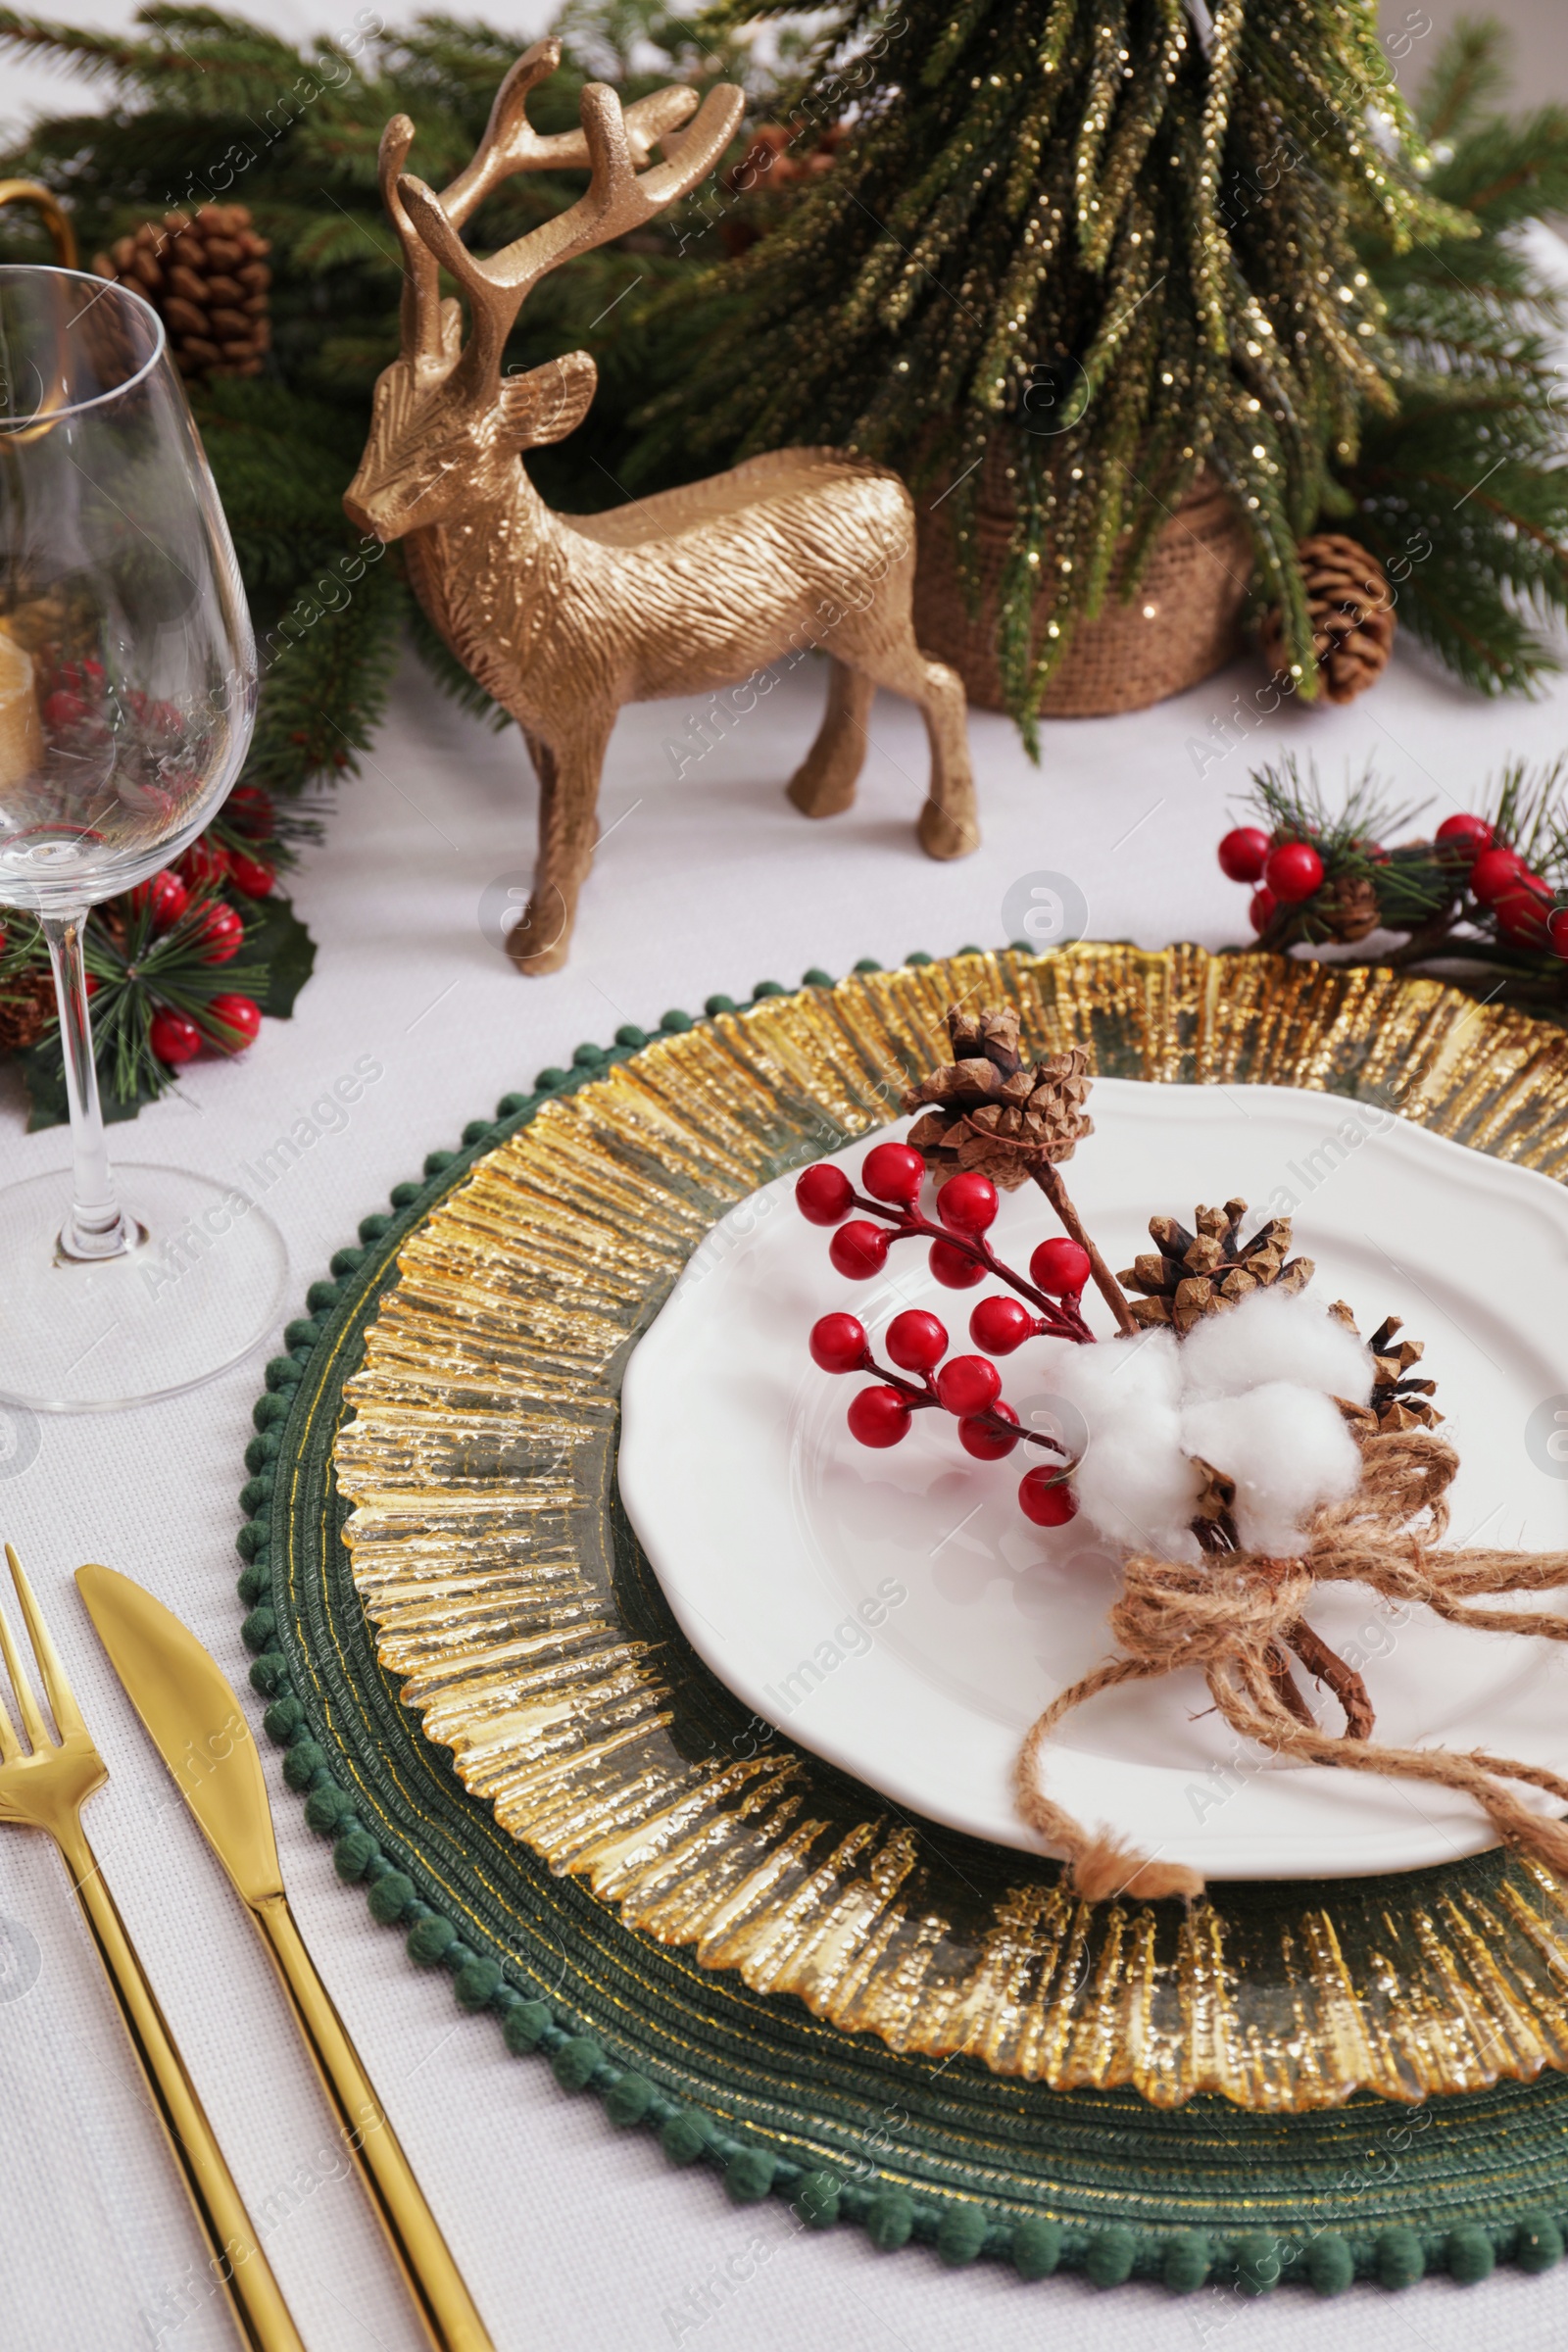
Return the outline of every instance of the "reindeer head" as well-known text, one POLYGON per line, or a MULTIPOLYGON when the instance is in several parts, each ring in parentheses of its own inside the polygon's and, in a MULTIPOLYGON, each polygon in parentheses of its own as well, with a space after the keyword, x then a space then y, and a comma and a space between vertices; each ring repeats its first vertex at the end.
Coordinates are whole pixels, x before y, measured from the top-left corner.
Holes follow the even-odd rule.
POLYGON ((380 188, 405 257, 401 356, 377 379, 368 445, 343 504, 355 526, 387 540, 493 504, 514 479, 519 451, 563 438, 582 420, 598 380, 592 358, 580 351, 519 375, 502 377, 501 360, 512 325, 531 286, 561 263, 627 233, 705 178, 735 132, 745 101, 738 87, 715 84, 697 111, 696 92, 675 84, 621 109, 615 94, 602 83, 584 87, 578 131, 541 136, 526 119, 526 96, 560 62, 559 43, 542 40, 521 56, 502 83, 474 160, 440 196, 404 169, 415 127, 405 115, 389 121, 380 145, 380 188), (465 245, 460 230, 486 196, 515 171, 588 167, 590 185, 578 202, 482 263, 465 245), (471 332, 463 345, 460 305, 438 295, 443 265, 468 297, 471 332), (646 170, 656 144, 667 160, 646 170), (696 120, 678 141, 673 135, 696 110, 696 120))

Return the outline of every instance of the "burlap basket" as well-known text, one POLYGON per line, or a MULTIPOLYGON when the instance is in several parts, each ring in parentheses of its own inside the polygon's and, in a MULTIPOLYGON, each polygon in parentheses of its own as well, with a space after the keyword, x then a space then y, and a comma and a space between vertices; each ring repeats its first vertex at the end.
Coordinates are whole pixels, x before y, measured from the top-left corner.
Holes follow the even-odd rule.
MULTIPOLYGON (((1043 701, 1043 714, 1063 717, 1100 715, 1146 708, 1196 684, 1234 658, 1241 646, 1241 616, 1253 561, 1250 536, 1228 494, 1212 476, 1202 475, 1159 535, 1135 599, 1123 604, 1115 581, 1096 621, 1080 624, 1043 701)), ((995 643, 999 587, 1013 527, 1001 477, 1005 446, 998 440, 987 455, 973 529, 980 587, 978 613, 971 613, 957 568, 954 501, 917 501, 917 565, 914 592, 914 630, 922 651, 952 665, 962 677, 971 707, 1001 710, 1004 702, 995 643)), ((1043 603, 1036 612, 1034 648, 1040 650, 1051 612, 1043 603)))

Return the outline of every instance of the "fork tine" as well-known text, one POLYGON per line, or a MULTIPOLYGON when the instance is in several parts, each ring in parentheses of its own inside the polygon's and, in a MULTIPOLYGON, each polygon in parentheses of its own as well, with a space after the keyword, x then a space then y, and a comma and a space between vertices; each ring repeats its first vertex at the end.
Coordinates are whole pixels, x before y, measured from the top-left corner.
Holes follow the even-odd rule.
MULTIPOLYGON (((18 1710, 34 1752, 55 1744, 42 1714, 5 1614, 0 1609, 0 1648, 8 1670, 18 1710)), ((35 1651, 39 1655, 34 1624, 37 1608, 13 1547, 7 1543, 6 1555, 35 1651)))
POLYGON ((85 1736, 85 1725, 76 1705, 64 1669, 31 1588, 13 1546, 6 1544, 6 1555, 32 1648, 59 1736, 64 1739, 76 1732, 85 1736))

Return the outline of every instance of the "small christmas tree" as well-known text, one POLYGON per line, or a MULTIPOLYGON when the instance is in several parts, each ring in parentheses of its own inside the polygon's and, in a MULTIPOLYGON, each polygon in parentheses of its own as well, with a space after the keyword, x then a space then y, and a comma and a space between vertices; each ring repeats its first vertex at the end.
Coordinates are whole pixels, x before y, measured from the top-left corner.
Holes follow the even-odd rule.
MULTIPOLYGON (((1195 0, 906 0, 886 23, 876 0, 852 0, 823 37, 791 111, 805 137, 850 115, 850 137, 781 224, 712 282, 705 320, 679 319, 695 368, 651 415, 650 464, 676 446, 750 452, 808 440, 853 447, 900 466, 919 489, 951 485, 963 549, 984 461, 1000 440, 1016 520, 1001 596, 1000 656, 1007 706, 1027 728, 1074 629, 1101 609, 1115 576, 1130 594, 1158 531, 1205 467, 1223 480, 1250 527, 1263 596, 1282 608, 1284 635, 1308 695, 1315 684, 1296 543, 1332 496, 1330 465, 1353 460, 1363 413, 1393 412, 1396 359, 1356 235, 1402 255, 1416 239, 1464 237, 1472 225, 1422 187, 1428 160, 1377 41, 1371 0, 1219 0, 1213 14, 1195 0)), ((755 0, 723 0, 710 22, 724 28, 752 14, 755 0)))

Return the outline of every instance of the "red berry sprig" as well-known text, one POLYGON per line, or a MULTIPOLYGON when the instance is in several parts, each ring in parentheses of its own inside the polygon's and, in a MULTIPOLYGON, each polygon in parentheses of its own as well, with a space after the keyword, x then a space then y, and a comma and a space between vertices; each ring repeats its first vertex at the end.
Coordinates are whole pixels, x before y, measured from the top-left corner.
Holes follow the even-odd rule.
POLYGON ((906 1144, 884 1143, 869 1151, 860 1170, 866 1192, 858 1194, 842 1168, 819 1162, 802 1172, 796 1187, 797 1205, 811 1224, 836 1228, 829 1250, 831 1263, 850 1280, 868 1280, 883 1270, 892 1242, 917 1237, 928 1242, 930 1272, 944 1287, 967 1290, 991 1275, 1004 1282, 1039 1310, 1033 1330, 1089 1344, 1094 1339, 1078 1304, 1092 1269, 1088 1252, 1073 1242, 1047 1243, 1035 1252, 1029 1281, 1004 1264, 985 1237, 1001 1205, 991 1180, 970 1170, 954 1175, 942 1186, 937 1199, 938 1224, 923 1216, 916 1204, 926 1168, 920 1154, 906 1144), (1070 1257, 1046 1257, 1049 1251, 1070 1251, 1070 1257))
POLYGON ((1059 1468, 1031 1470, 1020 1485, 1020 1507, 1039 1525, 1062 1524, 1076 1512, 1077 1500, 1065 1483, 1075 1465, 1055 1439, 1021 1427, 1015 1410, 1001 1396, 1002 1379, 994 1363, 981 1354, 947 1356, 950 1335, 937 1317, 922 1310, 906 1310, 894 1318, 886 1334, 886 1349, 898 1370, 877 1364, 862 1323, 844 1311, 819 1317, 809 1335, 809 1350, 817 1367, 834 1374, 870 1372, 876 1384, 857 1392, 846 1416, 852 1437, 867 1447, 885 1450, 906 1437, 916 1410, 938 1408, 956 1418, 960 1445, 976 1460, 1001 1460, 1023 1442, 1063 1456, 1059 1468), (1048 1507, 1054 1516, 1043 1516, 1037 1498, 1049 1490, 1054 1498, 1048 1507))

